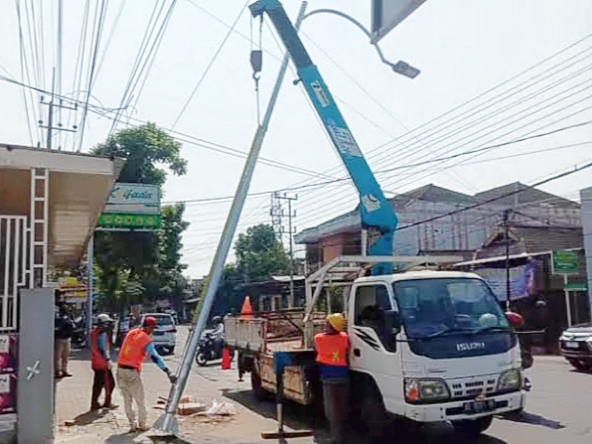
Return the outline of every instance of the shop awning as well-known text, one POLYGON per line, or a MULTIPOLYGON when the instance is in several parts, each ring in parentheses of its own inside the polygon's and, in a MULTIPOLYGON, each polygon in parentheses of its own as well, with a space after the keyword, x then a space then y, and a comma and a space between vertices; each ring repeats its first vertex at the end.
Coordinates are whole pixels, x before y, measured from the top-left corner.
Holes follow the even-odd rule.
POLYGON ((30 176, 32 168, 41 168, 49 170, 48 193, 48 264, 50 268, 65 266, 70 267, 78 265, 91 232, 94 228, 100 214, 103 210, 113 185, 119 175, 124 163, 123 159, 94 156, 85 154, 0 144, 0 215, 31 216, 32 189, 30 176))

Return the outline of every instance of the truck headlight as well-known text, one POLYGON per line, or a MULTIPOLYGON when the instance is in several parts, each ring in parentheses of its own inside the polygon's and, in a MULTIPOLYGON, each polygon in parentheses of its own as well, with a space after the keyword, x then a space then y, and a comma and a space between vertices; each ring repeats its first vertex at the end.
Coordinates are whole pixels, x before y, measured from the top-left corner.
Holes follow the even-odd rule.
POLYGON ((404 383, 405 397, 408 403, 417 403, 442 400, 446 400, 450 398, 450 393, 446 384, 443 380, 437 379, 425 379, 405 378, 404 383))
POLYGON ((520 369, 511 369, 502 373, 498 381, 497 386, 497 391, 518 390, 522 388, 522 374, 520 369))

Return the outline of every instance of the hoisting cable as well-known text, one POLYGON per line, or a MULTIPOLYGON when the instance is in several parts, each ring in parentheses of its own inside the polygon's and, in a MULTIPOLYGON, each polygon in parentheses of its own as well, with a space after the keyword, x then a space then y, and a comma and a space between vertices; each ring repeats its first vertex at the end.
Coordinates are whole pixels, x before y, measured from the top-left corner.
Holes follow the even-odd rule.
POLYGON ((259 81, 261 73, 262 67, 262 38, 263 20, 263 16, 260 17, 259 36, 259 42, 258 49, 254 49, 253 38, 253 18, 251 18, 251 49, 250 60, 253 71, 252 76, 255 82, 256 101, 257 113, 257 121, 260 126, 260 104, 259 81))

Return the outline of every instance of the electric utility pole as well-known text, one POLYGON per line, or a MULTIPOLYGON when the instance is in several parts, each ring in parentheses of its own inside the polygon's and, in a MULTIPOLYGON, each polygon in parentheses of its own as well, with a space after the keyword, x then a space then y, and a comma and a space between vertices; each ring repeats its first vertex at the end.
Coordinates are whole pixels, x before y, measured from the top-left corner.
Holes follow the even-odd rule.
POLYGON ((271 204, 270 211, 271 221, 272 227, 277 239, 282 243, 282 219, 283 211, 282 204, 281 200, 276 197, 278 193, 271 193, 271 204))
MULTIPOLYGON (((296 231, 296 227, 293 227, 293 220, 296 216, 296 212, 292 208, 292 202, 297 200, 298 195, 290 196, 285 193, 281 195, 276 191, 272 196, 272 207, 271 211, 272 219, 272 224, 275 222, 278 229, 280 242, 283 240, 283 235, 288 233, 290 265, 289 263, 290 281, 290 295, 288 303, 288 308, 293 308, 295 303, 294 290, 294 263, 293 236, 296 231), (283 212, 281 201, 287 201, 288 232, 286 232, 282 223, 282 218, 287 215, 283 212)), ((274 225, 274 231, 276 228, 274 225)))
POLYGON ((509 217, 511 210, 506 209, 503 214, 504 239, 505 243, 505 260, 506 282, 506 310, 510 309, 511 290, 510 267, 510 249, 509 226, 509 217))
MULTIPOLYGON (((39 126, 47 130, 46 149, 52 149, 52 145, 53 131, 77 132, 77 126, 73 125, 72 129, 64 128, 61 122, 57 122, 57 126, 54 126, 54 108, 76 111, 77 109, 77 104, 72 107, 63 104, 63 100, 59 98, 59 102, 55 103, 55 67, 53 71, 52 91, 49 102, 46 102, 43 96, 41 97, 40 104, 48 106, 48 113, 47 124, 46 126, 42 120, 39 121, 39 126)), ((57 150, 61 150, 61 146, 59 146, 57 150)))

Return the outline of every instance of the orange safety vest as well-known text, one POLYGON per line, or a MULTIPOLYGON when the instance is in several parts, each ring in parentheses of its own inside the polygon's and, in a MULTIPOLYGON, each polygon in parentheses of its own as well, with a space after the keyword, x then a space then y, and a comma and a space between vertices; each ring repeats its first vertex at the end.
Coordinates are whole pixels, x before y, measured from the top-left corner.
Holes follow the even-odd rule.
POLYGON ((130 367, 140 372, 142 362, 146 359, 147 355, 145 348, 152 340, 149 334, 140 328, 134 328, 129 331, 125 337, 117 361, 118 366, 130 367))
POLYGON ((347 367, 347 353, 349 346, 349 340, 347 335, 344 331, 336 334, 319 333, 315 335, 314 340, 315 348, 317 352, 316 361, 321 364, 344 367, 347 367))
MULTIPOLYGON (((103 332, 98 328, 94 328, 92 332, 90 337, 91 343, 90 342, 91 358, 91 368, 94 370, 108 370, 108 362, 103 353, 99 350, 98 343, 99 335, 103 332)), ((109 354, 110 346, 108 339, 105 344, 106 348, 107 354, 109 354)))

